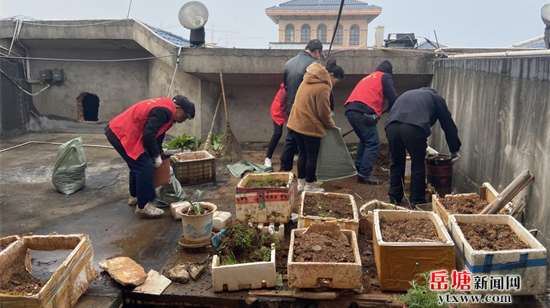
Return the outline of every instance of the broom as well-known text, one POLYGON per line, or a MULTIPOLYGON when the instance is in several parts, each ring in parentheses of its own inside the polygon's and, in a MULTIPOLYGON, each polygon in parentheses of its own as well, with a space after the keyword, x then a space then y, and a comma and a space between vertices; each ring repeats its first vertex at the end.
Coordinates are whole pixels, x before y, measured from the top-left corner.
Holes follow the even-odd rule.
POLYGON ((228 117, 228 113, 225 93, 224 89, 223 76, 221 69, 220 71, 220 80, 225 111, 226 125, 226 131, 221 143, 220 160, 225 163, 234 163, 238 162, 242 159, 243 153, 243 148, 233 134, 230 127, 230 123, 228 117))
POLYGON ((214 154, 212 148, 211 143, 211 139, 215 122, 217 115, 217 114, 221 100, 221 91, 218 98, 217 106, 216 106, 214 115, 212 121, 211 127, 206 139, 205 144, 203 148, 204 151, 208 151, 209 153, 214 154))

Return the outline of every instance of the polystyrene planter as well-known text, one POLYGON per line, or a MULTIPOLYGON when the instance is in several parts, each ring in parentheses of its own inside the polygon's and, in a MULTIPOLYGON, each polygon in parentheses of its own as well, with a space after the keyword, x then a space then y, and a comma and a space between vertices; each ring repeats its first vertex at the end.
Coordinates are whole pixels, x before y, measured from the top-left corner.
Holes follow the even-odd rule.
POLYGON ((207 209, 208 213, 201 215, 188 215, 186 214, 188 210, 191 206, 190 204, 182 207, 179 211, 182 217, 183 235, 185 240, 189 243, 198 244, 203 243, 209 241, 212 236, 213 213, 218 209, 215 204, 207 202, 200 202, 201 206, 207 209))

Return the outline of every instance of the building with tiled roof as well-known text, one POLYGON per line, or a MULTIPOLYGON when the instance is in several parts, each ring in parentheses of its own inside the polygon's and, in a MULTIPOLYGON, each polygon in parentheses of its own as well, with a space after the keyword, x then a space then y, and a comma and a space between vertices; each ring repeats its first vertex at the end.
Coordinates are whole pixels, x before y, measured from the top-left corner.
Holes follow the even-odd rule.
MULTIPOLYGON (((279 25, 279 41, 271 43, 271 48, 280 49, 302 49, 309 40, 317 38, 328 45, 333 35, 341 0, 293 0, 265 9, 267 16, 275 23, 279 25)), ((344 6, 340 22, 334 41, 333 49, 367 49, 368 24, 381 14, 382 7, 356 0, 346 0, 344 6)))
POLYGON ((521 48, 540 49, 546 49, 546 46, 544 40, 544 35, 542 35, 520 42, 519 42, 509 46, 507 47, 514 48, 521 48))

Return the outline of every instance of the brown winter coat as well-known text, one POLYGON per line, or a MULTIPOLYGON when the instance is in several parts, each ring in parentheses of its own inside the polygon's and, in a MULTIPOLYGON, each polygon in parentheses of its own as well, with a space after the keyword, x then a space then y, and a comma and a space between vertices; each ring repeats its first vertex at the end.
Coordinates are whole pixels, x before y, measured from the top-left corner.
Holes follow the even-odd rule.
POLYGON ((335 127, 334 121, 332 120, 330 106, 330 95, 332 87, 331 79, 327 70, 320 63, 313 63, 307 69, 302 82, 297 92, 295 99, 287 125, 288 128, 294 131, 307 136, 322 138, 326 136, 326 130, 331 129, 335 127))

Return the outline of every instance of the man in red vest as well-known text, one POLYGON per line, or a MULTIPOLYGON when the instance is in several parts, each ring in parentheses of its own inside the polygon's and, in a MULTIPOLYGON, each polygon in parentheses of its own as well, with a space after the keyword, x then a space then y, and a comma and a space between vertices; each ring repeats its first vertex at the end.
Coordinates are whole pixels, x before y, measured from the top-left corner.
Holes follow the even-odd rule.
POLYGON ((155 188, 153 182, 153 169, 161 166, 162 143, 166 132, 175 122, 181 123, 188 119, 193 119, 195 115, 195 105, 184 96, 178 95, 173 98, 159 98, 142 101, 134 105, 110 121, 105 130, 105 134, 108 140, 128 165, 130 169, 129 180, 129 188, 130 192, 129 205, 133 206, 137 205, 135 211, 138 216, 144 218, 157 218, 162 216, 164 211, 155 207, 150 203, 156 198, 155 188))
POLYGON ((391 109, 398 96, 395 90, 392 76, 393 70, 390 61, 384 61, 377 67, 376 71, 366 76, 358 83, 345 103, 345 115, 360 140, 355 161, 355 166, 358 173, 358 182, 373 185, 380 185, 384 182, 372 176, 373 166, 378 154, 380 147, 380 140, 376 125, 383 112, 383 106, 386 99, 388 100, 389 106, 386 111, 391 109))

